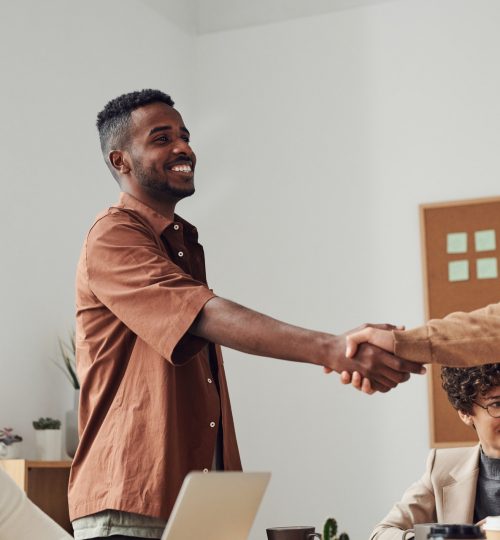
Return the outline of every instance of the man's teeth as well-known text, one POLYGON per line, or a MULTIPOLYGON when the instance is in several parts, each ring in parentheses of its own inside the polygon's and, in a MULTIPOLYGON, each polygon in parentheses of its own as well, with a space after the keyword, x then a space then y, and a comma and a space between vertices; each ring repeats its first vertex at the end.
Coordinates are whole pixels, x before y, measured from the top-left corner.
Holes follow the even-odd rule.
POLYGON ((183 164, 185 165, 174 165, 171 169, 172 171, 177 172, 192 172, 192 168, 191 165, 183 164))

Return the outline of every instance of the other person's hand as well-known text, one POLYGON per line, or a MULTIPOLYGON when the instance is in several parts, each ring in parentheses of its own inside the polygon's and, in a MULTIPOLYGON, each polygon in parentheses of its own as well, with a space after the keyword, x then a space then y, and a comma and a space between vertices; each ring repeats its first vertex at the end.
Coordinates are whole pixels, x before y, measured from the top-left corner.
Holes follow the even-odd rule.
MULTIPOLYGON (((402 331, 405 327, 389 327, 392 325, 368 325, 358 331, 346 335, 346 357, 351 358, 355 358, 356 352, 361 344, 365 343, 369 343, 378 347, 390 353, 394 354, 395 345, 394 336, 392 330, 397 329, 402 331)), ((353 387, 366 393, 373 393, 373 387, 369 378, 365 377, 358 371, 353 371, 351 374, 347 369, 341 373, 340 379, 343 384, 347 384, 351 383, 353 387)), ((423 374, 426 370, 421 364, 417 364, 421 367, 419 373, 423 374)))
POLYGON ((425 370, 421 364, 401 359, 380 347, 367 343, 370 334, 366 331, 378 330, 392 335, 392 329, 397 328, 392 325, 366 325, 340 336, 347 348, 348 342, 351 349, 351 358, 347 357, 344 350, 342 355, 338 355, 333 366, 327 366, 323 369, 328 373, 334 371, 341 373, 342 383, 349 376, 349 383, 352 377, 355 382, 354 386, 366 393, 370 394, 376 391, 386 392, 395 387, 400 383, 409 379, 411 373, 423 374, 425 370), (354 340, 349 338, 356 336, 354 340))

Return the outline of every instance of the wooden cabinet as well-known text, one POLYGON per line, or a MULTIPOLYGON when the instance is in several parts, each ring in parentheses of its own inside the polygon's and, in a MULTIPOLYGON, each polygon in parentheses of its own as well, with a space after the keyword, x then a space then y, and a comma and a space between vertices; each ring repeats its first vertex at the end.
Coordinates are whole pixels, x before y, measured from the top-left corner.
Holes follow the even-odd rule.
POLYGON ((33 502, 55 521, 71 534, 73 533, 69 518, 67 492, 71 461, 34 461, 18 459, 0 460, 0 466, 10 475, 20 488, 24 490, 29 499, 33 502))

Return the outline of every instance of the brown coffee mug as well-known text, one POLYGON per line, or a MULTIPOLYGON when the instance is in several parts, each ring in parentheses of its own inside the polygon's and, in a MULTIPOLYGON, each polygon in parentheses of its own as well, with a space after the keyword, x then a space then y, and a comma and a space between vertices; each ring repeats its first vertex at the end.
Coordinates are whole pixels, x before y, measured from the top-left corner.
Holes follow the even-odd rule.
POLYGON ((315 527, 309 526, 294 526, 290 527, 274 527, 266 529, 268 540, 310 540, 314 538, 318 538, 321 539, 321 535, 315 532, 315 527))

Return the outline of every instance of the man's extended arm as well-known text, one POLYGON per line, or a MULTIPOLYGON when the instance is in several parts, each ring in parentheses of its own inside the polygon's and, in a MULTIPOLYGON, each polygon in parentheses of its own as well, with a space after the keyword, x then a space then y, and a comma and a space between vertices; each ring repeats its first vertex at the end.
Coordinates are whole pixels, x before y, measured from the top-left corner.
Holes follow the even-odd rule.
POLYGON ((345 335, 337 336, 326 333, 309 330, 282 322, 220 297, 209 299, 188 332, 192 334, 227 347, 251 354, 319 365, 337 372, 358 370, 363 376, 371 378, 373 390, 385 392, 408 379, 410 373, 421 373, 423 368, 420 364, 399 359, 393 355, 370 345, 363 345, 353 359, 347 359, 345 355, 346 340, 345 335))

